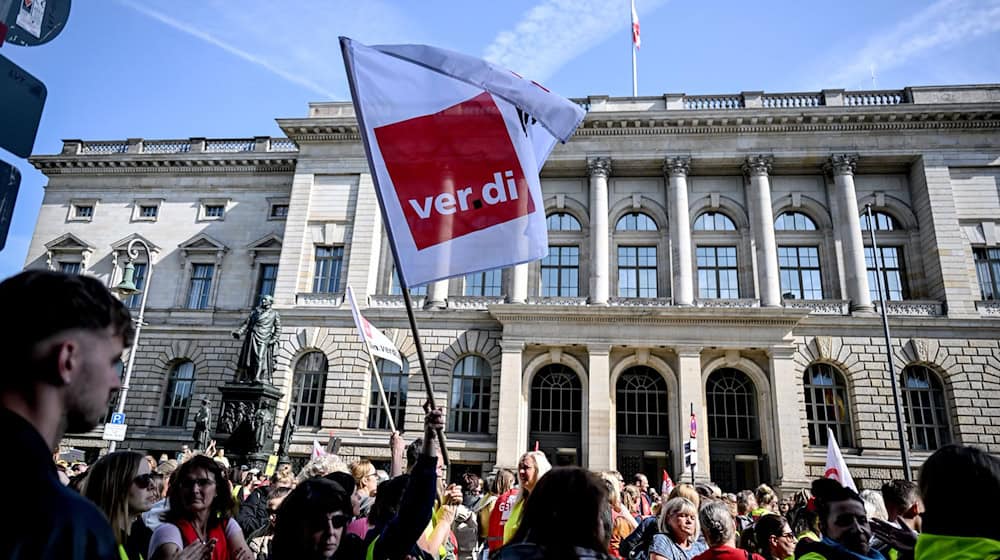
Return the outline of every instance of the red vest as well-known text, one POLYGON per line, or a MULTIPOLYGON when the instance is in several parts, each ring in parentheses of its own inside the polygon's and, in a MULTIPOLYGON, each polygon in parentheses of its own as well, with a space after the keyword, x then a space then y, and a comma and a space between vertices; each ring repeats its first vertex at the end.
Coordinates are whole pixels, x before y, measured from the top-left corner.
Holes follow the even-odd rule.
POLYGON ((516 502, 518 494, 518 488, 513 488, 498 497, 492 511, 490 516, 487 543, 491 552, 500 548, 503 544, 504 530, 504 526, 516 502))
MULTIPOLYGON (((229 560, 228 544, 225 532, 225 526, 229 523, 229 518, 223 518, 218 522, 213 524, 210 520, 210 528, 208 529, 207 540, 215 539, 216 543, 213 550, 212 556, 212 560, 229 560)), ((192 524, 186 520, 179 520, 174 523, 179 529, 181 534, 183 544, 185 548, 194 542, 200 540, 192 524)))

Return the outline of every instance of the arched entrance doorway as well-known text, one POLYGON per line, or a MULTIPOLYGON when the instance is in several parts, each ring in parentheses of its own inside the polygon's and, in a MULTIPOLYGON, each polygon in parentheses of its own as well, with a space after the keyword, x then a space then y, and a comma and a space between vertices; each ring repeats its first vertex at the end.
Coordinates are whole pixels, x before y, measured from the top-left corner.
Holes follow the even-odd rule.
POLYGON ((536 441, 540 451, 544 452, 554 466, 581 464, 583 395, 580 379, 574 371, 562 364, 550 364, 537 372, 531 382, 530 406, 529 441, 526 450, 534 448, 536 441))
POLYGON ((651 484, 655 486, 663 469, 670 469, 670 455, 668 399, 667 385, 662 376, 654 369, 644 366, 637 366, 628 369, 618 378, 615 389, 617 458, 617 469, 630 482, 633 475, 640 472, 646 474, 651 484))
POLYGON ((719 368, 709 376, 706 386, 708 436, 711 468, 711 479, 725 491, 730 492, 754 488, 762 482, 766 482, 767 465, 763 456, 758 413, 756 388, 752 380, 742 371, 732 368, 719 368))

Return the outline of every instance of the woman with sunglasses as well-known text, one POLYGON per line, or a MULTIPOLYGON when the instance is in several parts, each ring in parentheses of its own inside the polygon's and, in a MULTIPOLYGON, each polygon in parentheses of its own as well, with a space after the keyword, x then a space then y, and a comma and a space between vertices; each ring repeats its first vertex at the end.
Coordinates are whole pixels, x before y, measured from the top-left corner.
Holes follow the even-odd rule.
POLYGON ((766 514, 757 521, 752 530, 752 542, 757 552, 766 560, 789 560, 793 558, 797 540, 794 533, 786 520, 783 516, 774 514, 766 514))
POLYGON ((163 523, 156 528, 151 539, 148 559, 155 560, 252 560, 253 556, 248 547, 241 529, 231 515, 235 505, 228 483, 220 465, 205 455, 196 455, 183 463, 173 475, 168 492, 169 509, 163 516, 163 523))
POLYGON ((341 555, 336 554, 341 548, 345 527, 351 518, 352 505, 349 492, 336 482, 323 478, 311 478, 301 483, 287 496, 278 509, 271 546, 271 560, 329 560, 335 558, 356 558, 361 550, 341 550, 341 555))
POLYGON ((148 511, 159 497, 156 493, 156 487, 151 478, 150 467, 142 454, 128 451, 107 454, 89 469, 83 492, 105 514, 113 528, 122 560, 140 560, 144 557, 150 539, 151 533, 139 519, 142 513, 148 511))

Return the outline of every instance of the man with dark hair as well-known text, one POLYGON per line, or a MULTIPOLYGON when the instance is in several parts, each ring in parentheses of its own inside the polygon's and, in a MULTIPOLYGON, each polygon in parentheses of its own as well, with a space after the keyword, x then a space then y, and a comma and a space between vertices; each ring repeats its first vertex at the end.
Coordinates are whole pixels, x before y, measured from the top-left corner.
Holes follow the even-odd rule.
POLYGON ((120 386, 121 354, 131 343, 135 332, 128 309, 95 278, 48 271, 28 270, 0 283, 0 300, 5 302, 6 319, 0 325, 0 352, 7 370, 0 376, 0 437, 12 460, 0 462, 0 478, 15 481, 11 503, 18 505, 16 515, 9 515, 0 535, 0 558, 20 560, 56 558, 63 559, 117 559, 117 543, 105 518, 92 503, 60 485, 51 456, 64 434, 91 431, 107 411, 110 397, 120 386))
POLYGON ((899 479, 882 484, 881 491, 887 514, 887 521, 871 520, 873 531, 876 536, 872 539, 871 546, 888 558, 895 558, 899 555, 895 547, 880 536, 892 532, 893 536, 887 540, 894 541, 904 537, 908 543, 914 543, 921 530, 921 516, 923 512, 923 504, 919 494, 919 489, 916 483, 899 479))

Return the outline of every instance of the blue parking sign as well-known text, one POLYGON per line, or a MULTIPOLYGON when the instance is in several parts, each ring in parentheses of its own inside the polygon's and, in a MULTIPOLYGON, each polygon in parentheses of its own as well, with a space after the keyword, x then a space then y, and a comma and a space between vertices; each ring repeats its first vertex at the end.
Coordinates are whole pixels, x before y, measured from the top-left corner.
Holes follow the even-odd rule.
POLYGON ((111 416, 109 424, 119 424, 117 425, 125 424, 125 413, 114 412, 111 416))

